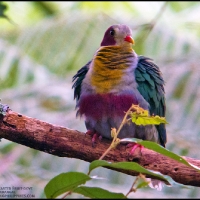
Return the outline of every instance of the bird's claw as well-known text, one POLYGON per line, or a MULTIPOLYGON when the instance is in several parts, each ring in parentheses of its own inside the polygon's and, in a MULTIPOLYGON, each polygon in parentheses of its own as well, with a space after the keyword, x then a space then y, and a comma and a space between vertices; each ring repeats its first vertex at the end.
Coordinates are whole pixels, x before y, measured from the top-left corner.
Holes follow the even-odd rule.
POLYGON ((136 149, 139 148, 140 148, 140 150, 141 152, 144 147, 142 145, 135 143, 130 143, 126 145, 128 146, 126 147, 132 147, 131 152, 130 150, 130 154, 132 154, 133 155, 136 149))
POLYGON ((92 136, 92 146, 94 147, 95 144, 97 140, 101 140, 102 138, 102 136, 98 133, 94 131, 89 130, 85 133, 92 136))

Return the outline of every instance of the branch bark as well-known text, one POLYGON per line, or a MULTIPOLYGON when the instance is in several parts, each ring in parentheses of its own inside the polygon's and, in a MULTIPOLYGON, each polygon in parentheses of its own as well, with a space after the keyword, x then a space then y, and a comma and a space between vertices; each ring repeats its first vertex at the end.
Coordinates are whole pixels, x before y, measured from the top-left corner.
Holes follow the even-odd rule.
MULTIPOLYGON (((37 119, 28 117, 12 111, 9 108, 6 112, 5 116, 0 115, 0 137, 26 146, 44 152, 61 157, 66 157, 77 158, 89 162, 99 159, 100 157, 109 146, 111 141, 103 138, 102 140, 97 143, 95 147, 92 147, 91 137, 81 132, 41 121, 37 119)), ((177 182, 185 185, 200 186, 200 173, 196 170, 151 150, 144 148, 140 151, 136 151, 133 155, 130 155, 130 148, 123 144, 119 144, 116 149, 110 151, 104 159, 111 162, 133 161, 138 163, 147 169, 158 171, 163 174, 172 177, 177 182)), ((183 157, 189 162, 196 166, 200 167, 200 161, 189 157, 183 157)), ((124 173, 135 176, 139 174, 132 171, 127 171, 117 170, 124 173)))

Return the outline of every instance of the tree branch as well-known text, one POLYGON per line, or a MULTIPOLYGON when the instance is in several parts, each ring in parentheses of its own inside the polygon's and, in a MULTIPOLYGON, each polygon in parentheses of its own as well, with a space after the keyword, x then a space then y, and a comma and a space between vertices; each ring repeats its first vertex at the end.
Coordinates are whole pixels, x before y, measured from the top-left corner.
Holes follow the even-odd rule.
MULTIPOLYGON (((95 147, 92 147, 91 137, 81 132, 63 127, 54 125, 43 121, 25 116, 7 109, 4 116, 0 114, 0 137, 26 146, 31 148, 61 157, 66 157, 77 158, 86 161, 91 162, 98 159, 109 146, 112 140, 103 139, 97 143, 95 147)), ((151 150, 144 148, 140 151, 136 151, 133 155, 130 155, 130 148, 123 144, 119 144, 116 149, 112 150, 106 155, 104 159, 111 162, 132 161, 136 162, 148 169, 158 171, 165 175, 169 175, 171 177, 177 182, 185 185, 200 186, 200 173, 196 170, 151 150)), ((200 167, 200 161, 192 158, 184 157, 188 162, 200 167)), ((124 173, 135 176, 139 174, 132 171, 127 171, 117 170, 124 173)))

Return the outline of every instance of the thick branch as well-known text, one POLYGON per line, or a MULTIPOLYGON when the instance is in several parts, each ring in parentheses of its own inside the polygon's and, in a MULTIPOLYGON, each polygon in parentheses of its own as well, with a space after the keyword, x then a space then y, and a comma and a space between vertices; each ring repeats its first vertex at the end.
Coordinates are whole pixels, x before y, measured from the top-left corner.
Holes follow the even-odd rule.
MULTIPOLYGON (((78 131, 54 125, 32 118, 28 117, 12 111, 8 109, 5 116, 2 119, 0 126, 0 138, 4 138, 11 141, 51 154, 61 157, 71 157, 80 159, 86 161, 90 162, 98 159, 109 146, 111 141, 106 139, 102 139, 95 147, 92 147, 91 137, 90 136, 78 131)), ((114 162, 127 161, 134 161, 146 168, 160 172, 171 177, 177 182, 187 185, 200 186, 200 173, 194 169, 186 166, 174 160, 159 154, 146 148, 142 149, 142 153, 135 153, 134 155, 130 155, 130 149, 125 145, 119 144, 116 149, 112 150, 108 153, 104 159, 108 161, 114 162)), ((191 158, 183 157, 191 163, 199 167, 200 167, 200 161, 191 158)), ((121 171, 130 175, 137 175, 138 173, 131 171, 121 171)))

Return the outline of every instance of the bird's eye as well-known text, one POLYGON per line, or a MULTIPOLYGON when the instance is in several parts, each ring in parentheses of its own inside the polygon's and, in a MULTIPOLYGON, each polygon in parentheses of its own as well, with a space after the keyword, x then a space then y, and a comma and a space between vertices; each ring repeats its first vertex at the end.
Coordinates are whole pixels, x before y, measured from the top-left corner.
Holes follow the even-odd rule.
POLYGON ((110 30, 110 35, 113 36, 114 36, 115 33, 114 30, 110 30))

